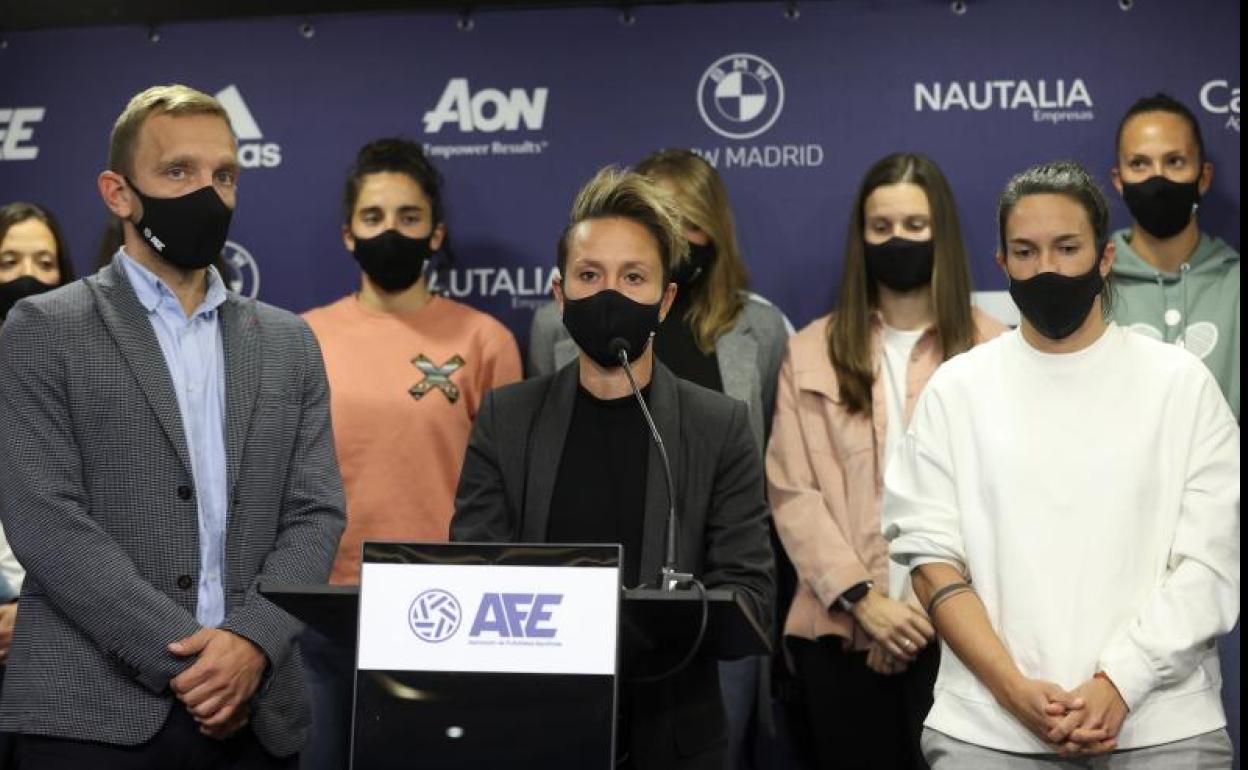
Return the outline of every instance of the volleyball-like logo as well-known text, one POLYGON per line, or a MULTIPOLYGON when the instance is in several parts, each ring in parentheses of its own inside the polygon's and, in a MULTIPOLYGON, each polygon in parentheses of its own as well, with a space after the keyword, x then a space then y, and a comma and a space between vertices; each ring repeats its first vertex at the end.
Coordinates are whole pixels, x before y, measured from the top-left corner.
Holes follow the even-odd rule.
POLYGON ((409 609, 408 618, 410 628, 419 639, 432 643, 442 642, 453 636, 460 626, 462 615, 460 604, 452 594, 442 589, 429 589, 419 594, 413 601, 409 609))
POLYGON ((778 71, 762 57, 748 53, 735 53, 721 57, 705 71, 698 85, 697 102, 700 115, 709 127, 722 136, 733 139, 748 139, 766 132, 780 116, 784 102, 784 86, 778 71))
POLYGON ((257 262, 247 249, 235 242, 227 240, 224 246, 222 254, 225 271, 222 277, 227 287, 232 291, 244 297, 254 299, 258 297, 260 286, 260 275, 257 262))

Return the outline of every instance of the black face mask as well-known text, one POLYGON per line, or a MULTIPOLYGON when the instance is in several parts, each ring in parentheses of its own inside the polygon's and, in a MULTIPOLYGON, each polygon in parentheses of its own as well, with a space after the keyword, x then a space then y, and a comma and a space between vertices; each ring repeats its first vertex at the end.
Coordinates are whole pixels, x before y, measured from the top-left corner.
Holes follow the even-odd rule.
POLYGON ((233 211, 223 201, 211 185, 181 196, 172 198, 153 198, 144 194, 127 178, 127 182, 143 205, 143 216, 135 226, 143 240, 163 259, 174 266, 184 270, 203 269, 220 257, 228 234, 233 211))
POLYGON ((599 365, 608 368, 620 366, 618 355, 611 344, 618 339, 628 344, 629 362, 635 361, 644 351, 659 324, 662 301, 649 305, 635 302, 616 290, 603 290, 584 298, 575 300, 564 297, 563 323, 580 349, 599 365))
POLYGON ((1158 239, 1169 239, 1179 234, 1189 224, 1199 199, 1199 179, 1189 183, 1178 183, 1159 175, 1138 183, 1123 183, 1123 195, 1125 203, 1136 222, 1148 233, 1158 239))
POLYGON ((692 286, 707 274, 717 254, 715 245, 708 241, 708 243, 700 245, 689 242, 689 251, 688 258, 676 267, 672 273, 672 279, 682 290, 692 286))
POLYGON ((424 274, 425 267, 433 252, 431 245, 432 235, 424 238, 414 238, 403 235, 396 230, 390 229, 378 235, 367 239, 356 237, 353 256, 369 279, 383 290, 391 293, 406 290, 416 283, 424 274))
POLYGON ((4 320, 14 305, 21 299, 43 293, 57 287, 42 282, 32 276, 23 276, 11 281, 0 283, 0 323, 4 320))
POLYGON ((1009 293, 1025 318, 1041 335, 1053 340, 1062 340, 1069 336, 1083 324, 1103 286, 1103 279, 1099 271, 1100 259, 1087 273, 1077 276, 1067 276, 1052 272, 1041 272, 1029 279, 1020 281, 1010 277, 1009 293))
POLYGON ((898 237, 894 237, 880 244, 864 243, 864 252, 868 277, 894 291, 907 292, 929 284, 932 276, 934 263, 934 248, 932 240, 917 241, 898 237))

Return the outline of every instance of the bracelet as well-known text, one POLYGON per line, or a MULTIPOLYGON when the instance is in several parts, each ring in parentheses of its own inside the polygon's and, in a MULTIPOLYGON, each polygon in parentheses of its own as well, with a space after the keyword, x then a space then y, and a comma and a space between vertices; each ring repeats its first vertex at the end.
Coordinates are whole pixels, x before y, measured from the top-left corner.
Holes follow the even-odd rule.
POLYGON ((947 585, 936 591, 928 602, 928 606, 925 609, 930 619, 931 615, 938 603, 948 596, 963 590, 972 590, 968 582, 956 582, 947 585))
POLYGON ((957 595, 969 592, 973 594, 974 590, 970 585, 959 586, 958 590, 952 591, 946 594, 937 601, 933 602, 930 606, 928 617, 933 618, 933 614, 940 604, 957 595))

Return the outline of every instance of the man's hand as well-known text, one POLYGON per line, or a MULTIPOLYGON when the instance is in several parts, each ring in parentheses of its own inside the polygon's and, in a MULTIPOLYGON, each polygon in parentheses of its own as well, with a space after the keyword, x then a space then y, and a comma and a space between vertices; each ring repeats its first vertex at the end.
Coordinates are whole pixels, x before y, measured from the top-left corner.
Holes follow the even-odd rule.
POLYGON ((7 662, 18 606, 16 601, 0 605, 0 663, 7 662))
POLYGON ((263 652, 252 641, 228 631, 207 627, 190 636, 170 644, 168 649, 177 656, 198 656, 194 663, 170 682, 171 689, 187 707, 202 727, 217 730, 236 725, 234 719, 240 708, 245 708, 257 689, 267 661, 263 652))
POLYGON ((235 709, 232 716, 218 727, 209 727, 201 724, 199 729, 201 733, 208 737, 218 740, 225 740, 232 737, 249 723, 251 706, 249 702, 244 702, 239 708, 235 709))
POLYGON ((1079 694, 1066 692, 1053 683, 1020 677, 1006 688, 1000 704, 1029 730, 1045 742, 1059 745, 1065 742, 1067 736, 1054 732, 1071 713, 1081 713, 1087 704, 1079 694))
POLYGON ((1076 688, 1072 693, 1086 702, 1085 708, 1080 711, 1069 713, 1051 731, 1050 742, 1060 743, 1058 753, 1063 756, 1075 756, 1107 753, 1117 747, 1116 737, 1125 719, 1128 709, 1116 687, 1106 679, 1093 678, 1076 688))
POLYGON ((892 599, 873 589, 854 605, 852 613, 865 632, 875 641, 880 644, 884 652, 907 663, 913 661, 917 655, 935 636, 935 631, 925 615, 915 607, 892 599))
POLYGON ((868 649, 866 661, 867 667, 876 673, 887 676, 903 673, 909 665, 906 661, 894 657, 885 652, 877 642, 872 642, 868 649))

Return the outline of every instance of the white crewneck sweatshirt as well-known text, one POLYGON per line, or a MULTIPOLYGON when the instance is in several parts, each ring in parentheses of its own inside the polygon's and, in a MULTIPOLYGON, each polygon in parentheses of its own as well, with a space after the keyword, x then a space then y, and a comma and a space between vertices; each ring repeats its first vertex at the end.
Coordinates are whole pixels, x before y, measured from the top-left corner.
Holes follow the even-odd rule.
MULTIPOLYGON (((1031 347, 1017 329, 954 358, 937 370, 921 396, 903 443, 886 472, 883 519, 891 537, 890 557, 910 567, 936 560, 965 566, 995 628, 1023 675, 1073 689, 1104 669, 1131 709, 1117 738, 1121 749, 1156 745, 1212 731, 1224 725, 1215 637, 1231 630, 1239 613, 1239 428, 1213 378, 1193 354, 1111 325, 1096 343, 1073 354, 1045 354, 1031 347)), ((946 646, 926 726, 968 743, 1004 751, 1042 753, 1054 751, 1002 708, 971 671, 946 646)))

